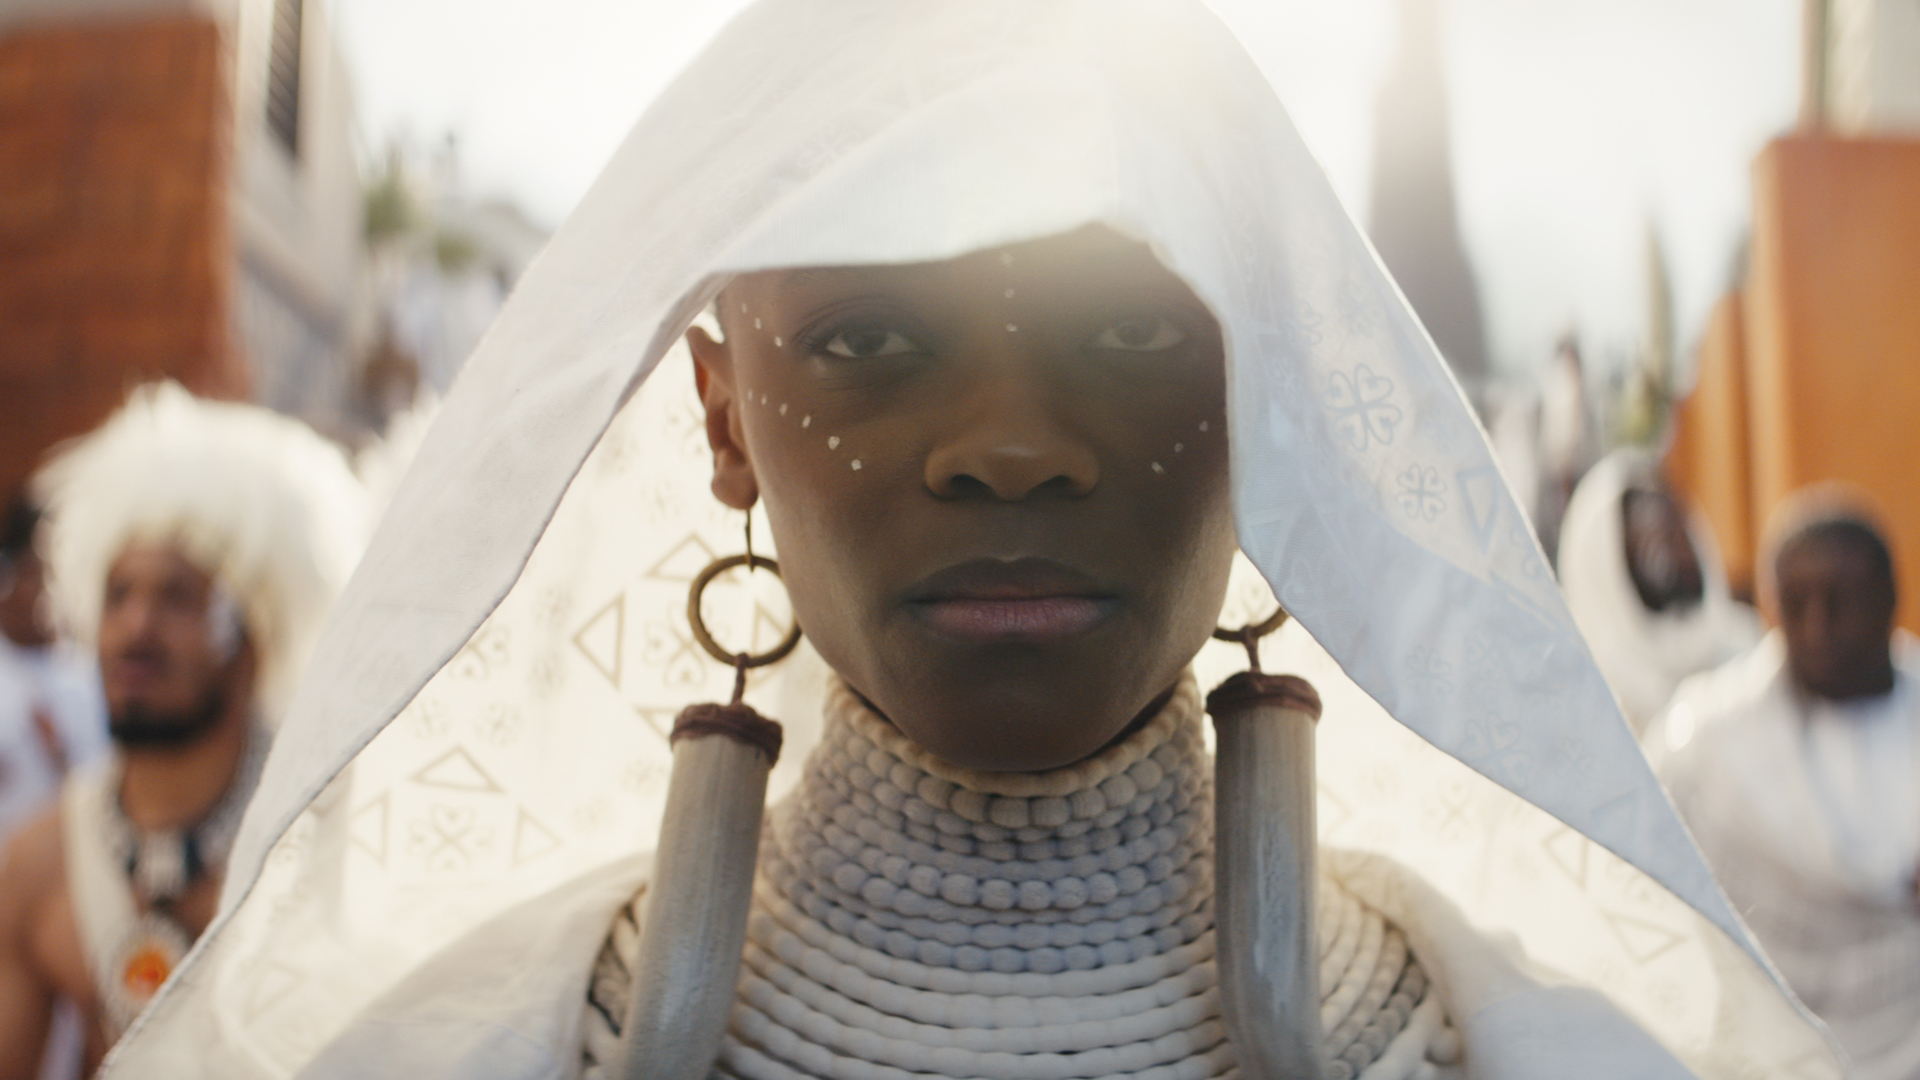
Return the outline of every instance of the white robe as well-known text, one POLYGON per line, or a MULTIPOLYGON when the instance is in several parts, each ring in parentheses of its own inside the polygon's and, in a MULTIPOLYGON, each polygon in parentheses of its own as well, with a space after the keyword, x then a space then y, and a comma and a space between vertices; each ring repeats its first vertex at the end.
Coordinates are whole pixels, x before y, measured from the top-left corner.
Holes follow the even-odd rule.
POLYGON ((1809 700, 1793 686, 1777 632, 1746 656, 1683 684, 1663 722, 1667 754, 1661 774, 1727 892, 1797 994, 1827 1022, 1852 1057, 1860 1080, 1910 1080, 1920 1076, 1920 900, 1914 879, 1920 870, 1920 646, 1903 633, 1896 640, 1897 683, 1885 697, 1843 705, 1809 700))

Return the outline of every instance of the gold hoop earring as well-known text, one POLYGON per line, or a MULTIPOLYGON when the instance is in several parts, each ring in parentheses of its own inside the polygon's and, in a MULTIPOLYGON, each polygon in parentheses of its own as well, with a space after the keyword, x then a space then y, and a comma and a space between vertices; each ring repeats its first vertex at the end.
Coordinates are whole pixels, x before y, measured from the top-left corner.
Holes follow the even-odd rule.
POLYGON ((782 660, 796 648, 802 636, 802 631, 796 619, 782 639, 773 649, 763 653, 729 652, 718 643, 705 623, 702 608, 703 594, 708 585, 720 575, 732 569, 747 567, 749 574, 755 569, 765 569, 780 579, 781 573, 777 560, 754 554, 751 543, 751 514, 749 510, 746 528, 746 553, 718 558, 710 563, 694 578, 689 590, 687 615, 690 629, 697 642, 711 657, 737 670, 733 701, 736 705, 743 699, 746 671, 782 660))
POLYGON ((620 1076, 686 1076, 705 1071, 715 1059, 730 1014, 744 949, 768 776, 783 746, 782 727, 743 702, 747 670, 777 661, 792 651, 801 636, 797 621, 778 647, 764 654, 729 653, 715 641, 700 612, 704 589, 721 573, 741 566, 780 573, 774 560, 752 554, 749 515, 746 554, 717 559, 700 572, 690 587, 688 620, 697 642, 711 655, 736 669, 732 703, 688 705, 676 718, 670 738, 673 763, 648 896, 625 1022, 620 1076))

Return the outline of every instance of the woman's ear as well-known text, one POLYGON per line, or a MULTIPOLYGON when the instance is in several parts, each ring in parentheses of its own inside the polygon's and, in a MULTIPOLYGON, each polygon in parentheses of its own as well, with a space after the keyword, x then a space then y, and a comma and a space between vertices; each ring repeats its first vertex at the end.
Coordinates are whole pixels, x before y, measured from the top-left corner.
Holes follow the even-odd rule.
POLYGON ((703 327, 693 326, 687 331, 687 342, 695 364, 696 385, 705 410, 705 427, 715 463, 711 491, 724 504, 737 510, 749 510, 758 499, 758 486, 741 427, 732 356, 727 343, 715 340, 703 327))

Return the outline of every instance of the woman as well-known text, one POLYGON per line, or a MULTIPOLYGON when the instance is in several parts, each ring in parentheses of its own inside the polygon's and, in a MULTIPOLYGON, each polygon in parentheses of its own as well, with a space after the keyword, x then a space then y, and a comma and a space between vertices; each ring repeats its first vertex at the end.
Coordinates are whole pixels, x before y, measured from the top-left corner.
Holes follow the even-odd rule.
MULTIPOLYGON (((1328 1048, 1354 1016, 1372 1033, 1345 1068, 1493 1076, 1837 1074, 1829 1050, 1763 968, 1636 752, 1454 385, 1237 43, 1198 6, 1106 2, 893 4, 786 0, 744 14, 655 105, 519 291, 449 400, 337 620, 236 852, 228 918, 114 1061, 108 1075, 149 1075, 186 1062, 209 1075, 571 1076, 616 1055, 636 889, 667 890, 634 852, 651 843, 666 775, 665 727, 684 704, 725 694, 734 672, 705 660, 680 616, 686 581, 739 537, 739 508, 764 504, 797 616, 831 672, 797 663, 751 691, 788 737, 750 912, 741 999, 716 1068, 743 1076, 961 1071, 1217 1075, 1240 1061, 1212 993, 1209 791, 1190 659, 1216 614, 1235 540, 1311 637, 1289 643, 1328 696, 1321 768, 1327 838, 1393 856, 1330 856, 1319 896, 1328 1048), (970 858, 1011 866, 913 915, 918 880, 908 806, 909 787, 970 858), (1136 830, 1089 931, 1055 930, 1097 902, 1074 843, 1102 828, 1136 830), (1469 927, 1456 904, 1607 995, 1562 986, 1469 927), (711 306, 718 324, 689 334, 704 412, 671 345, 711 306), (1077 818, 1071 797, 1155 762, 1077 818)), ((730 648, 778 635, 777 601, 740 594, 704 608, 730 648)))

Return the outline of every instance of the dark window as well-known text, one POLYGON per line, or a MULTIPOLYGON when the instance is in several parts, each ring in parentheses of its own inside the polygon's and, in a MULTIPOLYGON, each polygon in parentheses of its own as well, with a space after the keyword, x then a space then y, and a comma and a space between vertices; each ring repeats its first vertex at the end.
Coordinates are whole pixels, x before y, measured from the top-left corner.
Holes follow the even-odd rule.
POLYGON ((302 0, 274 0, 266 99, 266 118, 270 129, 278 141, 290 155, 298 155, 303 8, 302 0))

